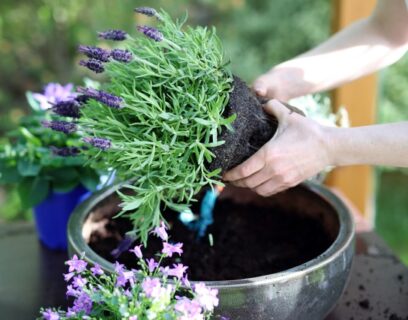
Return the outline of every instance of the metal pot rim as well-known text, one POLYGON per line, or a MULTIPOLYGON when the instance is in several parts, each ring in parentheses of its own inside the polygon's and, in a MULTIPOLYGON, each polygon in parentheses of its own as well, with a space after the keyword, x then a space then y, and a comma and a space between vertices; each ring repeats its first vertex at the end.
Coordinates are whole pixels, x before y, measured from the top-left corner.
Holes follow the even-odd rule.
MULTIPOLYGON (((339 231, 336 239, 328 249, 315 258, 305 263, 284 271, 267 275, 249 278, 231 280, 215 281, 203 281, 210 287, 224 290, 248 287, 269 285, 274 283, 288 281, 295 278, 300 278, 329 264, 340 256, 350 246, 354 239, 354 235, 355 231, 353 219, 349 211, 343 202, 332 192, 327 188, 312 182, 308 181, 302 183, 302 187, 314 192, 333 207, 338 214, 339 224, 339 231)), ((84 259, 92 263, 97 263, 104 269, 108 271, 114 271, 114 265, 100 256, 89 247, 82 235, 82 226, 91 210, 101 201, 116 191, 122 185, 117 185, 102 190, 98 192, 79 205, 74 211, 70 218, 68 225, 68 241, 70 249, 76 252, 86 253, 84 259)))

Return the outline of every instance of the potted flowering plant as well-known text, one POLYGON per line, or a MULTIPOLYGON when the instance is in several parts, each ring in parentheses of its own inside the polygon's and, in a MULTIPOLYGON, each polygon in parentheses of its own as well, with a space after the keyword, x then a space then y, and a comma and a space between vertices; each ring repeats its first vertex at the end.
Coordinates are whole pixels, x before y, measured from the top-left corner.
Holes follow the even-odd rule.
POLYGON ((217 290, 209 288, 203 283, 196 283, 192 285, 187 278, 186 271, 188 267, 179 263, 172 266, 165 266, 165 260, 173 256, 182 256, 182 243, 171 244, 164 226, 154 229, 155 235, 161 239, 163 248, 156 258, 144 259, 141 245, 137 246, 130 250, 138 262, 138 269, 126 270, 124 265, 116 262, 114 273, 106 273, 98 264, 90 265, 84 260, 76 255, 65 263, 70 267, 64 277, 67 283, 67 297, 73 298, 72 305, 66 311, 48 308, 41 310, 41 319, 45 320, 82 319, 122 319, 133 320, 144 319, 167 320, 175 319, 184 320, 202 320, 211 318, 214 308, 218 305, 217 290))
MULTIPOLYGON (((86 252, 84 259, 97 263, 107 272, 115 272, 114 256, 129 269, 136 267, 134 257, 129 257, 126 248, 138 238, 145 247, 144 255, 152 259, 160 244, 148 234, 154 228, 160 228, 161 221, 166 220, 174 241, 184 244, 185 252, 182 258, 171 257, 172 263, 188 265, 190 278, 195 281, 206 280, 210 287, 220 290, 220 304, 215 314, 228 316, 234 319, 298 319, 306 313, 305 319, 321 319, 335 303, 344 287, 351 266, 353 231, 351 218, 346 208, 332 193, 321 186, 306 184, 275 197, 262 198, 250 192, 229 187, 221 192, 220 174, 244 160, 273 136, 277 128, 276 120, 265 115, 259 102, 244 83, 227 69, 221 44, 214 29, 183 27, 184 21, 173 21, 166 12, 144 7, 135 12, 152 17, 158 26, 137 26, 139 33, 135 38, 122 30, 110 30, 98 33, 101 38, 124 46, 110 50, 81 45, 78 50, 89 58, 79 63, 97 73, 106 72, 109 80, 101 89, 79 88, 79 92, 87 98, 75 127, 85 134, 89 148, 82 150, 94 168, 113 168, 119 178, 125 182, 120 189, 112 187, 93 196, 77 208, 69 223, 70 253, 86 252), (212 188, 216 192, 199 194, 206 187, 212 188), (207 214, 214 210, 215 220, 207 214), (210 227, 203 231, 201 222, 210 227), (216 194, 220 193, 219 201, 215 204, 216 194)), ((73 125, 70 120, 62 125, 67 128, 73 125)))
POLYGON ((73 157, 79 154, 84 143, 78 133, 73 133, 70 128, 51 132, 43 126, 55 126, 59 123, 61 115, 76 119, 79 115, 79 107, 82 102, 75 92, 72 84, 62 85, 55 83, 46 85, 43 93, 36 93, 28 92, 27 97, 32 110, 30 114, 21 118, 18 128, 8 134, 8 142, 0 146, 0 184, 15 184, 22 203, 23 208, 33 208, 35 220, 40 240, 48 247, 54 249, 66 249, 66 227, 69 216, 81 197, 90 191, 94 191, 99 181, 99 174, 93 169, 84 166, 86 160, 85 156, 73 157), (78 101, 68 108, 68 101, 78 101))

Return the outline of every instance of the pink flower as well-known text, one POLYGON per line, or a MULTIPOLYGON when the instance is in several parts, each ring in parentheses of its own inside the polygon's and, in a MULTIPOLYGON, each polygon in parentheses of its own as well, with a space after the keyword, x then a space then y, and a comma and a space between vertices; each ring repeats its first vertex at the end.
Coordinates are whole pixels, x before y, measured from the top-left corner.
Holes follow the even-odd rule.
POLYGON ((74 255, 72 259, 67 261, 66 263, 69 267, 69 272, 71 272, 75 271, 79 273, 83 272, 86 268, 87 264, 84 260, 78 259, 77 255, 74 255))
POLYGON ((188 267, 183 265, 184 264, 173 264, 173 268, 168 268, 167 266, 164 270, 163 268, 163 273, 168 276, 173 276, 178 278, 179 279, 183 278, 183 276, 186 271, 188 267))
POLYGON ((93 267, 90 269, 93 274, 96 275, 100 275, 104 274, 104 272, 98 264, 95 264, 94 267, 93 267))
POLYGON ((168 239, 168 235, 166 231, 167 227, 165 225, 163 221, 162 221, 160 225, 160 227, 155 227, 153 231, 151 232, 155 235, 159 237, 164 241, 167 241, 168 239))
POLYGON ((137 258, 142 259, 143 257, 143 253, 142 255, 141 249, 142 245, 138 245, 140 246, 135 246, 134 249, 129 250, 129 251, 134 253, 137 257, 137 258))
POLYGON ((45 86, 43 94, 39 93, 33 93, 33 98, 40 103, 40 108, 44 110, 51 108, 55 104, 62 101, 69 100, 76 97, 76 95, 73 91, 73 84, 68 84, 64 86, 60 84, 56 83, 50 83, 45 86))
POLYGON ((47 309, 43 312, 42 313, 43 318, 46 320, 59 320, 60 318, 57 312, 55 312, 48 308, 49 309, 47 309))
POLYGON ((218 292, 218 290, 209 288, 203 283, 198 283, 194 285, 194 290, 197 295, 196 299, 204 309, 208 311, 213 311, 214 307, 218 306, 219 300, 217 296, 218 292))
POLYGON ((152 257, 151 259, 147 260, 148 269, 150 273, 155 272, 153 271, 157 268, 158 264, 152 257))
POLYGON ((154 297, 152 298, 159 296, 161 291, 161 284, 158 278, 150 278, 148 277, 144 279, 142 283, 142 288, 147 297, 154 297))
POLYGON ((180 255, 183 253, 182 248, 183 244, 181 243, 177 243, 173 245, 168 243, 169 242, 164 242, 163 245, 162 253, 166 256, 168 257, 172 257, 173 254, 176 253, 180 255))

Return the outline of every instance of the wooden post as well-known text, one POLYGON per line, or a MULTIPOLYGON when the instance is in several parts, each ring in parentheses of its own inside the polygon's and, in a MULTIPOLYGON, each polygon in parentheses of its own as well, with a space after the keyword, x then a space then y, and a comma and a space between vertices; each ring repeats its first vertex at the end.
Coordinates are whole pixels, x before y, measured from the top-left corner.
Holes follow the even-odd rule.
MULTIPOLYGON (((350 116, 351 126, 357 126, 373 124, 375 121, 375 115, 377 95, 377 79, 376 75, 371 75, 340 87, 332 92, 332 99, 335 110, 342 106, 346 107, 350 116)), ((349 198, 357 208, 370 222, 374 222, 374 180, 373 169, 368 166, 354 166, 352 167, 336 168, 331 174, 327 180, 327 184, 338 189, 349 198)), ((372 11, 376 4, 376 0, 332 0, 333 8, 333 32, 337 32, 355 21, 368 16, 372 11)))

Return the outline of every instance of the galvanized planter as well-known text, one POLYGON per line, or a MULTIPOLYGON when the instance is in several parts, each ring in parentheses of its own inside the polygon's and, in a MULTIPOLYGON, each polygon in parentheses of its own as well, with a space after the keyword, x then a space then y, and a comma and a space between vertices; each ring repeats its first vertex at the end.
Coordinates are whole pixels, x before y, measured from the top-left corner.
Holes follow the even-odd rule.
MULTIPOLYGON (((317 320, 322 319, 328 314, 342 294, 348 278, 354 252, 354 227, 352 218, 347 208, 340 199, 325 187, 309 182, 280 194, 269 198, 262 198, 245 189, 227 188, 223 196, 243 202, 249 201, 264 205, 277 202, 291 210, 316 217, 333 237, 333 243, 327 250, 313 260, 282 272, 253 278, 225 281, 210 281, 205 283, 219 290, 220 304, 215 313, 236 320, 263 320, 270 319, 283 320, 287 319, 300 320, 317 320)), ((85 252, 85 259, 92 263, 99 263, 106 271, 114 271, 114 265, 95 253, 87 244, 83 234, 89 233, 87 221, 94 209, 108 207, 110 203, 105 200, 115 192, 115 188, 111 187, 94 195, 77 207, 69 222, 68 229, 69 254, 85 252)))

